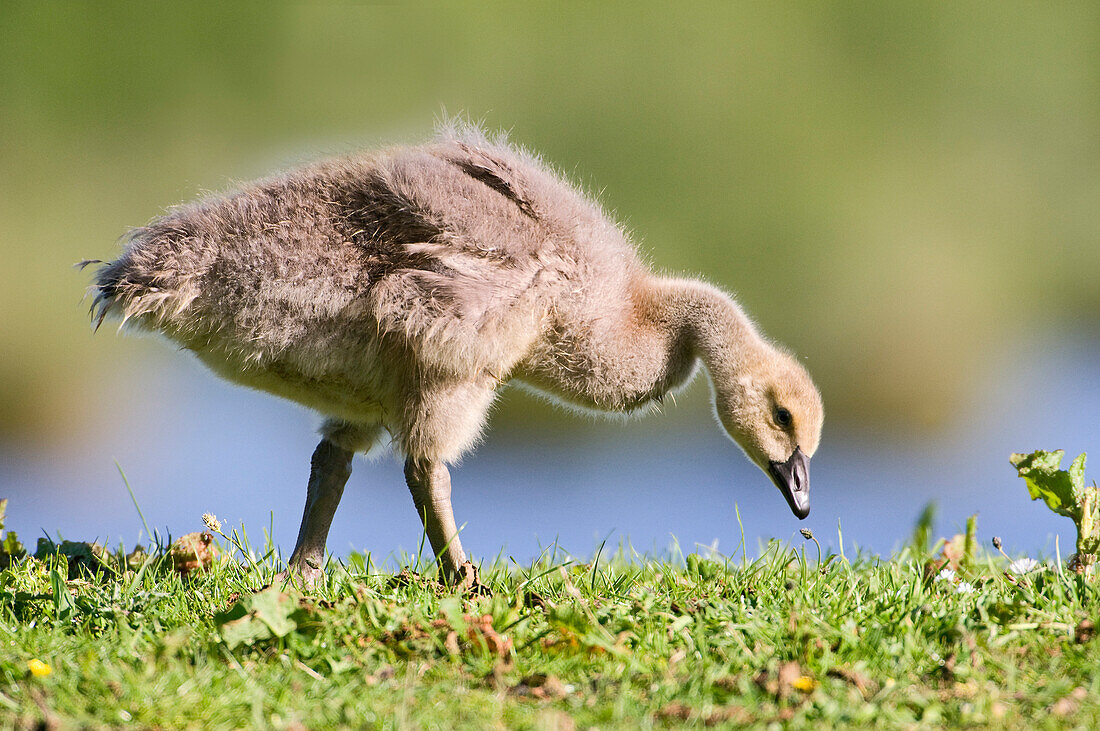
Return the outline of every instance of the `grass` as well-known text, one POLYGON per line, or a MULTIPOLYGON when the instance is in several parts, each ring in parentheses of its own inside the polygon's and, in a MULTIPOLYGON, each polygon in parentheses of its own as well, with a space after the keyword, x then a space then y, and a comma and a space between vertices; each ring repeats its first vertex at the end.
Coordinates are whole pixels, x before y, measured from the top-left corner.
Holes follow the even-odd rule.
POLYGON ((991 553, 941 575, 941 560, 913 546, 890 558, 825 556, 773 542, 756 561, 689 556, 684 560, 657 560, 621 553, 582 564, 550 553, 528 566, 501 563, 482 570, 493 597, 467 598, 443 589, 426 574, 379 572, 363 554, 329 567, 325 585, 307 596, 292 590, 254 593, 278 568, 272 551, 260 554, 244 543, 247 561, 217 560, 205 571, 180 577, 165 550, 129 561, 70 565, 64 556, 21 560, 0 573, 0 727, 135 725, 166 727, 459 727, 626 728, 674 725, 809 724, 889 727, 914 724, 1096 725, 1100 719, 1100 640, 1092 640, 1098 585, 1054 566, 1020 577, 1004 571, 1008 560, 991 553))

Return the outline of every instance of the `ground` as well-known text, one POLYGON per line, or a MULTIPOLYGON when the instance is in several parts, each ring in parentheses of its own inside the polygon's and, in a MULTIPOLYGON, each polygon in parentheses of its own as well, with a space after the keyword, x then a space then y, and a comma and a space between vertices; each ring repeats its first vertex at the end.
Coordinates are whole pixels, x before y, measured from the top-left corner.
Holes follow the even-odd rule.
POLYGON ((792 723, 831 726, 987 725, 1100 725, 1100 641, 1093 638, 1098 605, 1096 583, 1061 569, 1052 561, 1022 568, 993 553, 971 558, 908 547, 890 558, 829 556, 819 562, 816 549, 773 543, 754 561, 738 556, 668 556, 660 561, 623 551, 582 563, 551 550, 530 565, 485 565, 480 576, 493 596, 465 596, 434 583, 432 566, 412 561, 400 572, 381 570, 360 554, 330 565, 324 585, 309 593, 276 587, 256 592, 278 568, 273 552, 254 550, 230 535, 249 555, 224 539, 192 543, 193 559, 164 550, 129 556, 49 556, 16 560, 0 576, 0 727, 149 725, 158 727, 615 728, 792 723))

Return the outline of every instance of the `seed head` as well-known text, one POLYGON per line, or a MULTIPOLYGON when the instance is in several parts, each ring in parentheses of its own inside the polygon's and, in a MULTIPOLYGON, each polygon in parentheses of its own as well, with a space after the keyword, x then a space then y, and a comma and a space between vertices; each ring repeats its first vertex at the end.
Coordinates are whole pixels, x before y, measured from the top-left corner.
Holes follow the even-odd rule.
POLYGON ((814 537, 812 532, 808 529, 803 528, 799 530, 801 534, 806 540, 813 540, 814 537))
POLYGON ((998 536, 994 536, 992 539, 993 546, 998 550, 1002 549, 1002 539, 998 536))
POLYGON ((204 513, 202 519, 207 528, 214 532, 221 533, 221 524, 214 514, 204 513))

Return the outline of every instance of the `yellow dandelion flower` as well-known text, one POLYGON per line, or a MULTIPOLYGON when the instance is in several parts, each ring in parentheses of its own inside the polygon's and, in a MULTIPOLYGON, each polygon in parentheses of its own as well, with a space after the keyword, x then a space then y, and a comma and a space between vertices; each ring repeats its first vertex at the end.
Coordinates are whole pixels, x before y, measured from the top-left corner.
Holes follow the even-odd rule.
POLYGON ((810 692, 816 688, 816 681, 812 678, 808 676, 801 676, 792 682, 792 686, 796 689, 803 692, 810 692))
POLYGON ((49 675, 52 673, 52 669, 48 664, 36 658, 28 661, 28 667, 31 674, 35 677, 41 678, 49 675))

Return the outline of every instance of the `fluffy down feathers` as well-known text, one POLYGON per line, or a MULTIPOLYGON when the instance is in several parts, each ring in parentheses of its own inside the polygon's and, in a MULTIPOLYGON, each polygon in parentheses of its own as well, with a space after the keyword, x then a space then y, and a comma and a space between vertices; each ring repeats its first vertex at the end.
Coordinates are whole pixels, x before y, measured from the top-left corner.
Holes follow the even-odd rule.
POLYGON ((173 339, 225 378, 300 402, 330 417, 324 431, 349 448, 367 449, 386 429, 406 456, 452 461, 475 443, 499 384, 515 379, 563 402, 598 411, 624 413, 641 409, 687 383, 701 358, 712 376, 720 422, 759 466, 788 457, 798 444, 807 455, 817 446, 822 416, 820 397, 800 363, 763 340, 736 303, 719 290, 693 281, 656 277, 645 270, 623 232, 599 207, 530 154, 470 127, 449 127, 428 144, 324 161, 177 208, 131 233, 123 255, 97 271, 93 318, 114 317, 173 339), (779 398, 796 414, 797 430, 777 430, 771 416, 779 398))
POLYGON ((196 354, 220 374, 238 382, 286 396, 338 418, 368 423, 410 409, 409 393, 424 389, 423 380, 497 382, 505 379, 548 325, 551 315, 587 286, 625 307, 625 286, 638 265, 635 253, 616 225, 592 202, 545 167, 536 157, 474 129, 451 127, 429 144, 321 162, 173 209, 129 235, 124 253, 96 273, 93 317, 98 323, 108 316, 165 335, 196 354))

